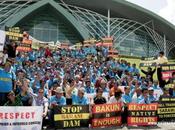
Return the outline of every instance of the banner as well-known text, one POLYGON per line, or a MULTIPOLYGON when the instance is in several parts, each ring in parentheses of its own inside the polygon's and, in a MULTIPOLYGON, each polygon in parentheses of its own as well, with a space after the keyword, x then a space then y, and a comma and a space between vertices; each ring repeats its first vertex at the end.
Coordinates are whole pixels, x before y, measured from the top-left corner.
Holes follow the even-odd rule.
POLYGON ((31 46, 32 48, 32 40, 29 39, 29 34, 27 32, 23 32, 23 38, 22 42, 18 45, 17 49, 18 51, 27 52, 31 51, 32 50, 31 46))
POLYGON ((23 34, 22 33, 21 29, 18 27, 5 27, 6 35, 6 40, 9 41, 22 41, 23 34))
POLYGON ((156 66, 156 58, 155 57, 145 58, 147 57, 142 57, 140 63, 140 65, 138 66, 143 67, 156 66))
POLYGON ((161 121, 175 121, 175 97, 165 97, 167 98, 162 98, 159 103, 159 106, 157 114, 158 114, 158 120, 161 121))
POLYGON ((162 79, 165 80, 172 78, 172 73, 175 72, 175 64, 168 64, 166 65, 161 65, 162 71, 162 79))
POLYGON ((128 117, 127 121, 129 126, 134 125, 142 126, 155 125, 157 124, 157 116, 156 112, 157 112, 158 105, 157 103, 151 104, 136 104, 132 103, 128 105, 128 117))
POLYGON ((89 127, 89 115, 90 117, 89 109, 89 105, 74 105, 68 106, 68 105, 66 106, 58 106, 54 108, 54 115, 55 127, 58 128, 72 128, 85 127, 89 127))
POLYGON ((14 106, 16 107, 0 107, 0 130, 41 130, 42 123, 42 119, 43 107, 35 106, 37 107, 23 107, 25 106, 20 107, 14 106))
POLYGON ((108 104, 94 105, 92 109, 93 118, 92 121, 92 127, 95 128, 100 127, 115 126, 120 126, 121 124, 121 103, 116 103, 114 104, 108 104))
POLYGON ((5 41, 5 37, 6 37, 5 31, 0 30, 0 51, 3 51, 5 41))

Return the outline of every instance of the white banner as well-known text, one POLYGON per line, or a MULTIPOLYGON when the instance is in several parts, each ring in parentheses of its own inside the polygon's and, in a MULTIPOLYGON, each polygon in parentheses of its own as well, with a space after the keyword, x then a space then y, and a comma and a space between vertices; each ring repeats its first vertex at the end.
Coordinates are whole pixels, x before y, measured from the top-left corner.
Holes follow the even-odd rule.
POLYGON ((1 30, 0 31, 0 51, 3 51, 3 49, 5 41, 6 36, 5 31, 1 30))
POLYGON ((36 107, 32 106, 33 107, 0 107, 0 130, 41 130, 42 123, 42 119, 43 107, 37 106, 36 107))

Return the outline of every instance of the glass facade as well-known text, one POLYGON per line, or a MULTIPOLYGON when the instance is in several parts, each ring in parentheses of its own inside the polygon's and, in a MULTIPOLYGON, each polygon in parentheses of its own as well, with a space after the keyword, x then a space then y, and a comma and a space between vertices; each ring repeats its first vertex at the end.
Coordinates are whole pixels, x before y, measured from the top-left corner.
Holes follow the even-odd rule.
POLYGON ((81 41, 81 39, 79 35, 70 24, 66 21, 64 17, 59 14, 54 13, 57 12, 52 9, 45 8, 39 10, 31 16, 28 16, 26 20, 21 22, 16 26, 18 26, 25 30, 26 31, 28 31, 30 35, 34 37, 35 39, 46 42, 50 42, 52 41, 56 42, 58 41, 62 43, 62 42, 71 43, 76 43, 81 41))

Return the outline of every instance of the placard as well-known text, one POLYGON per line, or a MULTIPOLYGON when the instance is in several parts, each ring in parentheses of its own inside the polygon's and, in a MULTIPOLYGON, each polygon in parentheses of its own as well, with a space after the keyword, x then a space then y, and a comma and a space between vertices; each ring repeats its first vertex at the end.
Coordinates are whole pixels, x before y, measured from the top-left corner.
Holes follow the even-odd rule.
POLYGON ((6 41, 22 41, 23 35, 21 29, 18 27, 5 27, 6 37, 6 41))
POLYGON ((60 129, 67 128, 72 128, 85 127, 89 127, 89 115, 90 117, 89 109, 89 105, 74 105, 70 106, 69 105, 65 106, 58 106, 54 108, 54 115, 55 127, 59 129, 62 128, 60 129))
POLYGON ((39 106, 25 107, 24 106, 20 107, 14 106, 16 107, 11 107, 7 106, 9 107, 0 107, 0 130, 41 130, 42 122, 43 107, 39 106))
POLYGON ((140 63, 140 65, 138 66, 143 67, 156 66, 156 63, 157 61, 155 57, 145 58, 147 57, 142 57, 140 63))
POLYGON ((164 97, 163 99, 162 97, 159 103, 159 106, 157 114, 158 114, 158 120, 161 121, 170 121, 168 122, 173 121, 175 121, 175 97, 164 97))
POLYGON ((139 104, 131 103, 129 104, 128 105, 128 117, 127 122, 129 127, 130 126, 134 125, 141 126, 156 125, 157 123, 157 111, 158 105, 157 103, 149 104, 139 104))
POLYGON ((162 75, 162 79, 165 80, 172 78, 172 73, 175 72, 175 64, 168 64, 166 65, 161 65, 162 73, 161 71, 162 75))
POLYGON ((94 105, 92 109, 93 118, 92 121, 92 127, 94 128, 101 127, 116 126, 120 126, 121 124, 121 103, 116 103, 114 104, 108 104, 94 105))

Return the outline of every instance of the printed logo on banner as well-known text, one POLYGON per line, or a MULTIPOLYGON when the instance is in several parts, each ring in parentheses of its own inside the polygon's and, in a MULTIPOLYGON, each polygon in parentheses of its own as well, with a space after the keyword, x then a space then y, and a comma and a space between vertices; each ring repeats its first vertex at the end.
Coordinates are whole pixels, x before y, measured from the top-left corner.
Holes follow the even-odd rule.
POLYGON ((54 108, 54 119, 56 128, 72 128, 85 127, 89 127, 89 115, 90 117, 89 109, 89 105, 75 105, 71 106, 58 106, 54 108))
POLYGON ((149 104, 137 104, 131 103, 129 104, 128 105, 128 117, 127 121, 129 126, 134 125, 139 125, 137 126, 142 125, 140 126, 156 125, 157 123, 157 111, 158 105, 157 103, 149 104))
POLYGON ((42 123, 42 119, 43 107, 36 106, 28 107, 20 107, 14 106, 16 107, 0 107, 0 130, 41 130, 42 123))
POLYGON ((94 105, 92 109, 93 118, 92 121, 92 127, 94 128, 108 126, 120 126, 121 124, 121 103, 118 103, 114 104, 108 104, 94 105))
POLYGON ((175 121, 175 97, 165 97, 161 99, 159 103, 159 106, 157 114, 158 114, 158 121, 169 121, 167 122, 175 121))

